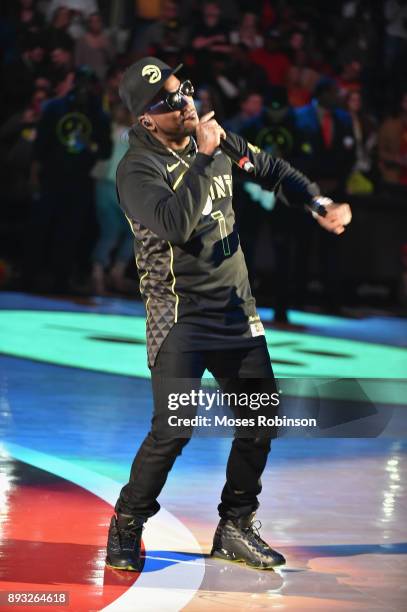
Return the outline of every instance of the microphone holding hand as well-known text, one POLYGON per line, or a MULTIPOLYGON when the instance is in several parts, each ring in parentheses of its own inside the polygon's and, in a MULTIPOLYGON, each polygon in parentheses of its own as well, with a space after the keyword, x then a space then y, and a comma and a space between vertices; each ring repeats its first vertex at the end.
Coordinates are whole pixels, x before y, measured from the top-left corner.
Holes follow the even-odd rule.
POLYGON ((226 141, 226 134, 222 127, 217 122, 214 118, 214 110, 202 117, 196 129, 197 143, 199 151, 208 155, 212 155, 218 146, 242 169, 249 173, 254 173, 255 167, 247 156, 242 156, 240 152, 232 145, 226 141))

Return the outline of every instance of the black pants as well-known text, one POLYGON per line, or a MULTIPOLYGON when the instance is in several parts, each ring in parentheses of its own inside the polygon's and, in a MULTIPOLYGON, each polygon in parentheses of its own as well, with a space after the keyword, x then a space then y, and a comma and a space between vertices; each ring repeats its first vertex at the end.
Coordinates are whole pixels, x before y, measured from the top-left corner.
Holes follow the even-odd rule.
MULTIPOLYGON (((158 422, 164 413, 168 414, 168 378, 201 379, 206 368, 212 373, 224 392, 240 392, 254 390, 250 380, 256 378, 256 392, 274 393, 276 389, 273 372, 265 340, 262 344, 254 343, 251 348, 227 350, 183 352, 178 354, 171 345, 171 331, 159 353, 155 365, 151 370, 154 401, 154 412, 151 429, 141 445, 132 465, 129 482, 122 489, 115 508, 117 512, 134 515, 144 520, 158 512, 160 506, 157 500, 175 460, 190 438, 162 438, 158 422)), ((219 515, 224 518, 234 518, 247 515, 256 510, 259 505, 257 498, 261 491, 261 475, 265 467, 270 447, 271 437, 256 437, 246 438, 234 437, 226 469, 226 482, 221 495, 221 502, 218 507, 219 515)))

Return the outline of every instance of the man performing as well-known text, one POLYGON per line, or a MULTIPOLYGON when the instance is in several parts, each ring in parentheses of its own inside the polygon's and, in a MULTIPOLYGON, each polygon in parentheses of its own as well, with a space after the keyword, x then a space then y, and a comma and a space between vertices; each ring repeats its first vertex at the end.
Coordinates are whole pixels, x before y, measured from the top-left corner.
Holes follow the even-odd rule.
MULTIPOLYGON (((261 151, 238 136, 224 131, 210 112, 199 120, 195 109, 192 82, 179 80, 175 75, 181 66, 173 69, 157 58, 147 57, 132 65, 123 76, 119 94, 138 121, 129 134, 129 149, 117 168, 117 185, 120 205, 128 219, 135 237, 136 261, 140 278, 140 289, 147 313, 147 349, 154 399, 154 412, 150 431, 139 448, 132 465, 129 482, 122 488, 109 529, 106 564, 117 569, 141 571, 140 545, 143 523, 159 511, 158 497, 177 456, 181 453, 189 438, 164 435, 159 423, 168 412, 169 379, 201 379, 206 368, 211 372, 224 391, 250 389, 250 378, 259 381, 260 391, 275 389, 273 372, 262 327, 250 289, 245 261, 239 242, 232 205, 233 186, 230 147, 237 151, 237 158, 247 157, 254 166, 256 177, 270 190, 282 190, 290 203, 306 208, 325 229, 340 235, 351 218, 348 204, 336 204, 320 196, 318 187, 284 161, 261 151), (222 151, 223 139, 229 147, 229 156, 222 151)), ((237 437, 233 440, 226 471, 227 477, 218 508, 220 519, 213 542, 212 555, 229 560, 242 561, 253 568, 268 569, 285 563, 285 558, 261 539, 253 522, 261 487, 261 478, 270 448, 270 437, 237 437)))

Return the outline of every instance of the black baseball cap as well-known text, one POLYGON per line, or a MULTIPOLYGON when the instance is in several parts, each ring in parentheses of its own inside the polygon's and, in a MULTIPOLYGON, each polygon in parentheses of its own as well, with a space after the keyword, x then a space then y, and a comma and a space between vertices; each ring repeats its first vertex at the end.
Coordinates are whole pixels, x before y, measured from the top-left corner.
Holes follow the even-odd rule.
POLYGON ((172 68, 158 58, 148 56, 131 65, 125 72, 121 80, 119 87, 119 94, 122 101, 135 116, 141 115, 147 105, 155 96, 163 86, 165 81, 172 75, 182 68, 183 64, 179 64, 176 68, 172 68))

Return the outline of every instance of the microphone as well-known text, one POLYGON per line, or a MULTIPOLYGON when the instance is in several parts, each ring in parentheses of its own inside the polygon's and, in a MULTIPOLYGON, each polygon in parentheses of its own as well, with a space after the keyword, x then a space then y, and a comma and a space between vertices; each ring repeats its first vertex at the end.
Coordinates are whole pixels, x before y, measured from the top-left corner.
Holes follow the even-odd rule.
POLYGON ((247 156, 242 156, 240 152, 232 145, 224 139, 220 139, 220 147, 226 155, 228 155, 239 167, 245 171, 250 174, 255 172, 255 167, 247 156))

